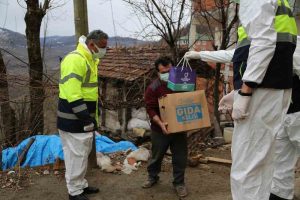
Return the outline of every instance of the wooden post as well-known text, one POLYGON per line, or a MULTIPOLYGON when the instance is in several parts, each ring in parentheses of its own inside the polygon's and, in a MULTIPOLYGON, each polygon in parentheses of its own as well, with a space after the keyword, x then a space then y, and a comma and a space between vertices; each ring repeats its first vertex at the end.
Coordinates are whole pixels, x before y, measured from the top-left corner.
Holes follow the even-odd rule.
POLYGON ((214 142, 216 143, 216 147, 217 146, 221 145, 225 143, 225 141, 223 137, 222 131, 219 123, 215 115, 213 119, 214 120, 214 124, 213 122, 214 128, 214 142))
POLYGON ((96 145, 95 136, 95 132, 93 132, 93 138, 92 149, 89 155, 88 162, 88 168, 90 169, 99 167, 97 165, 96 150, 96 145))
MULTIPOLYGON (((126 108, 122 108, 122 135, 125 134, 127 126, 127 122, 126 118, 127 114, 127 110, 126 108)), ((126 86, 125 82, 122 86, 122 101, 125 102, 126 102, 126 86)))
MULTIPOLYGON (((107 81, 104 78, 104 80, 100 82, 102 82, 101 93, 103 101, 105 102, 107 93, 106 90, 107 92, 107 81)), ((106 109, 102 108, 100 108, 101 110, 101 126, 106 127, 106 109)))
POLYGON ((73 0, 74 6, 74 14, 75 30, 76 42, 77 42, 80 36, 85 35, 85 37, 88 33, 88 23, 87 0, 73 0))

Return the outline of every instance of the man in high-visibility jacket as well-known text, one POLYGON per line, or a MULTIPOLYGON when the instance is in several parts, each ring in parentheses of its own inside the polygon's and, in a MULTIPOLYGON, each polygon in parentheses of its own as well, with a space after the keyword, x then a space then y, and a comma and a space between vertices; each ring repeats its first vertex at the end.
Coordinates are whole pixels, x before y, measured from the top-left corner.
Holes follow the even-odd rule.
POLYGON ((62 142, 64 154, 66 171, 65 176, 70 200, 89 200, 85 195, 99 192, 99 188, 89 187, 85 177, 88 161, 88 157, 92 147, 93 133, 97 128, 98 114, 98 65, 101 58, 105 55, 107 46, 108 35, 100 30, 96 30, 89 33, 87 37, 81 36, 76 50, 69 53, 63 60, 61 64, 61 71, 59 85, 59 97, 57 117, 57 125, 62 142))

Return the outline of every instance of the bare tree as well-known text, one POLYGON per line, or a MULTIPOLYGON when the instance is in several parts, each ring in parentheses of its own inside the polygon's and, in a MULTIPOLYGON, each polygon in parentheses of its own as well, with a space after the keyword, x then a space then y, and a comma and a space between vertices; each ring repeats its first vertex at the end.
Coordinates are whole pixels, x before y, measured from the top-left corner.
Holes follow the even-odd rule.
POLYGON ((9 94, 7 76, 6 66, 5 66, 3 58, 1 51, 0 52, 0 78, 1 76, 0 83, 0 141, 0 145, 4 145, 8 143, 14 143, 15 141, 15 137, 14 139, 13 135, 15 131, 15 125, 14 127, 15 120, 14 111, 11 107, 9 100, 9 94), (7 141, 4 144, 3 141, 7 141))
MULTIPOLYGON (((222 50, 226 49, 231 46, 236 42, 235 38, 237 26, 236 26, 238 19, 238 8, 236 4, 231 1, 227 0, 194 0, 194 7, 193 18, 199 20, 197 24, 205 25, 207 29, 203 29, 203 33, 210 35, 214 42, 213 47, 216 50, 222 50)), ((218 108, 219 96, 219 88, 221 64, 218 63, 216 66, 215 73, 214 96, 214 113, 218 121, 220 121, 219 116, 218 108)))
POLYGON ((147 36, 160 36, 166 43, 170 49, 174 60, 178 60, 178 41, 181 36, 184 24, 188 17, 187 12, 189 11, 188 0, 179 0, 175 1, 171 0, 122 0, 129 4, 140 19, 142 18, 147 20, 142 20, 147 24, 143 24, 143 33, 147 36))
POLYGON ((43 106, 44 98, 45 94, 43 86, 43 62, 41 54, 40 39, 40 34, 41 24, 43 19, 46 14, 47 10, 51 8, 51 0, 44 0, 42 4, 39 0, 24 0, 27 6, 27 10, 24 18, 26 25, 26 29, 27 47, 29 62, 30 91, 30 97, 31 101, 30 106, 30 116, 31 126, 30 128, 33 132, 33 134, 40 132, 43 132, 44 125, 43 112, 43 106))

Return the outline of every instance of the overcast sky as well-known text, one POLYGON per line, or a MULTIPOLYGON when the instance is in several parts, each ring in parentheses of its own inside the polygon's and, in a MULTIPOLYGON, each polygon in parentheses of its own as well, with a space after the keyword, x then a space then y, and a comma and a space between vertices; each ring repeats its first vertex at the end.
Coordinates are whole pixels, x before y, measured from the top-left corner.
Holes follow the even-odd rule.
MULTIPOLYGON (((136 32, 142 28, 136 17, 132 13, 131 8, 121 0, 88 0, 89 30, 100 29, 109 34, 109 36, 125 36, 134 37, 136 32), (114 31, 113 20, 115 23, 115 29, 114 31), (113 10, 111 10, 111 2, 113 6, 113 10), (114 16, 114 21, 112 15, 112 11, 114 16)), ((70 35, 74 35, 74 25, 73 4, 73 0, 54 0, 52 1, 66 4, 62 6, 54 9, 48 12, 48 23, 47 36, 58 35, 66 36, 70 35)), ((25 34, 25 26, 24 17, 26 10, 19 5, 16 0, 0 0, 0 27, 25 34)), ((44 24, 41 29, 41 35, 43 35, 45 28, 44 24)), ((19 0, 24 6, 25 6, 24 0, 19 0)))

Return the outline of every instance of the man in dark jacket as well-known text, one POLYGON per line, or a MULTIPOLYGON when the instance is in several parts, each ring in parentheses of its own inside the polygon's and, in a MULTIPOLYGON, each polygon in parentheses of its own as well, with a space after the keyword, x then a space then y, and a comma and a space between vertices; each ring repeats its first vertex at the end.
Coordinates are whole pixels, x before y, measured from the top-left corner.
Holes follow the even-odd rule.
POLYGON ((183 197, 187 196, 187 192, 184 181, 184 176, 187 160, 187 141, 186 134, 184 133, 169 134, 167 124, 161 120, 160 116, 158 99, 173 92, 167 88, 167 83, 170 69, 173 63, 171 59, 167 57, 161 57, 155 61, 155 66, 158 73, 158 78, 153 81, 148 87, 145 94, 145 100, 147 112, 151 120, 151 128, 152 132, 151 136, 152 144, 152 157, 147 168, 148 172, 148 177, 147 181, 143 184, 143 188, 150 188, 158 182, 159 178, 158 174, 161 170, 161 165, 164 155, 169 147, 172 153, 173 175, 173 184, 177 194, 179 197, 183 197))

